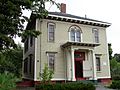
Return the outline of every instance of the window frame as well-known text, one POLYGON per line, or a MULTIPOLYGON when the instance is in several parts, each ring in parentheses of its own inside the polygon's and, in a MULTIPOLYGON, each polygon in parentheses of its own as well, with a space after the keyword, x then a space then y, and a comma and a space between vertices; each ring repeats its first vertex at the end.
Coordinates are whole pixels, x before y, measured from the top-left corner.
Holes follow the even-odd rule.
POLYGON ((48 42, 55 42, 55 27, 56 29, 55 23, 51 22, 48 22, 47 26, 48 28, 48 42), (50 31, 50 25, 53 25, 53 29, 54 27, 53 31, 54 32, 51 32, 52 33, 53 33, 53 40, 50 40, 50 31))
POLYGON ((47 52, 48 64, 48 68, 51 70, 55 71, 55 66, 56 54, 55 52, 47 52), (51 69, 50 62, 50 55, 52 55, 54 60, 53 59, 53 64, 51 69))
POLYGON ((101 60, 100 56, 95 56, 96 64, 96 71, 99 71, 97 72, 101 71, 101 60))
POLYGON ((72 25, 69 29, 69 41, 73 42, 82 42, 82 31, 80 27, 76 25, 72 25), (72 38, 71 34, 72 36, 71 31, 74 31, 75 35, 74 33, 74 40, 72 40, 72 39, 71 36, 72 38), (78 40, 77 32, 79 32, 79 41, 78 40))

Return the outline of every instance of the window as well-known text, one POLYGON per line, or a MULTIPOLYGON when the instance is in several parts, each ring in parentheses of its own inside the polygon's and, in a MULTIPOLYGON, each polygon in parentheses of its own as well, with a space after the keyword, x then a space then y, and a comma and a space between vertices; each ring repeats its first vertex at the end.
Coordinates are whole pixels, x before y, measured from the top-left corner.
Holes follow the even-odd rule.
POLYGON ((99 34, 98 29, 93 29, 94 38, 94 42, 97 43, 99 43, 99 34))
POLYGON ((30 36, 30 45, 32 48, 33 42, 33 36, 30 36))
POLYGON ((27 57, 24 61, 24 73, 28 73, 28 59, 27 57))
POLYGON ((80 28, 76 26, 72 26, 70 29, 70 41, 79 42, 81 42, 81 29, 80 28))
POLYGON ((55 38, 54 35, 55 37, 54 33, 55 35, 54 31, 55 33, 55 24, 53 23, 48 23, 48 41, 50 42, 54 42, 55 38))
POLYGON ((27 38, 24 44, 24 52, 26 53, 28 51, 28 47, 29 43, 28 45, 29 41, 28 38, 27 38))
POLYGON ((101 71, 100 59, 100 57, 96 57, 96 69, 97 71, 101 71))
POLYGON ((76 31, 76 40, 77 42, 81 42, 81 40, 80 31, 76 31))
POLYGON ((33 64, 32 66, 33 62, 33 55, 31 53, 29 56, 29 73, 32 73, 33 64))
POLYGON ((71 41, 75 41, 75 31, 73 30, 72 29, 70 33, 71 35, 71 41))
POLYGON ((54 67, 55 57, 55 53, 48 53, 48 65, 49 69, 54 71, 54 67))

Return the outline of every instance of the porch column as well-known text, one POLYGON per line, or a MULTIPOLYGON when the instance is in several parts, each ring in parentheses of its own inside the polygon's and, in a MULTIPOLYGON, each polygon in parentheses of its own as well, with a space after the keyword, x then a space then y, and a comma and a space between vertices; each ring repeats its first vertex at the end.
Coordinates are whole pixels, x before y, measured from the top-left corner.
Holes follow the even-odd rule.
POLYGON ((93 60, 93 80, 97 80, 96 69, 96 60, 94 50, 92 50, 93 60))
POLYGON ((71 49, 71 79, 72 81, 76 81, 75 76, 75 66, 74 61, 75 63, 74 58, 74 49, 71 49))

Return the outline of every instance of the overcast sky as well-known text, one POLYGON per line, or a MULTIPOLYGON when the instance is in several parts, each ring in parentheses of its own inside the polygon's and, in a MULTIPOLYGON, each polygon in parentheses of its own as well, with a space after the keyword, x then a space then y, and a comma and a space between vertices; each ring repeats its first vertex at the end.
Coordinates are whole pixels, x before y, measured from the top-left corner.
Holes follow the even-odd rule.
MULTIPOLYGON (((66 3, 66 12, 69 14, 71 14, 79 16, 85 17, 86 14, 87 16, 87 18, 95 19, 98 20, 108 22, 113 24, 108 28, 107 29, 107 37, 108 43, 111 43, 112 45, 113 53, 120 53, 120 40, 119 42, 120 36, 120 32, 119 28, 120 24, 120 15, 119 11, 120 7, 120 0, 55 0, 56 2, 61 3, 66 3)), ((57 6, 52 6, 49 4, 47 4, 47 9, 50 11, 60 11, 55 7, 57 6)), ((27 12, 23 12, 27 15, 30 13, 27 12)))

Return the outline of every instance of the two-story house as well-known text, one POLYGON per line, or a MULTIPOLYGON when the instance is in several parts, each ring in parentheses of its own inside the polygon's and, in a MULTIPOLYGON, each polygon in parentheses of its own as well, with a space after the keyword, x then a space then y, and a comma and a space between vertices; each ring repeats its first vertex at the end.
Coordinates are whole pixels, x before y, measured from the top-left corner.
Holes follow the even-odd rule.
POLYGON ((66 6, 65 4, 61 4, 61 12, 49 12, 48 16, 41 20, 34 18, 34 14, 31 15, 31 21, 27 24, 27 29, 31 29, 32 28, 41 32, 41 34, 36 38, 30 37, 25 39, 24 46, 23 69, 23 78, 37 82, 37 81, 41 81, 41 77, 40 76, 43 72, 44 66, 46 62, 49 68, 50 69, 54 71, 54 73, 52 81, 67 81, 88 80, 93 80, 106 81, 110 80, 111 77, 110 72, 110 67, 107 42, 106 33, 106 28, 110 26, 111 24, 106 22, 95 20, 69 14, 66 13, 66 6))

